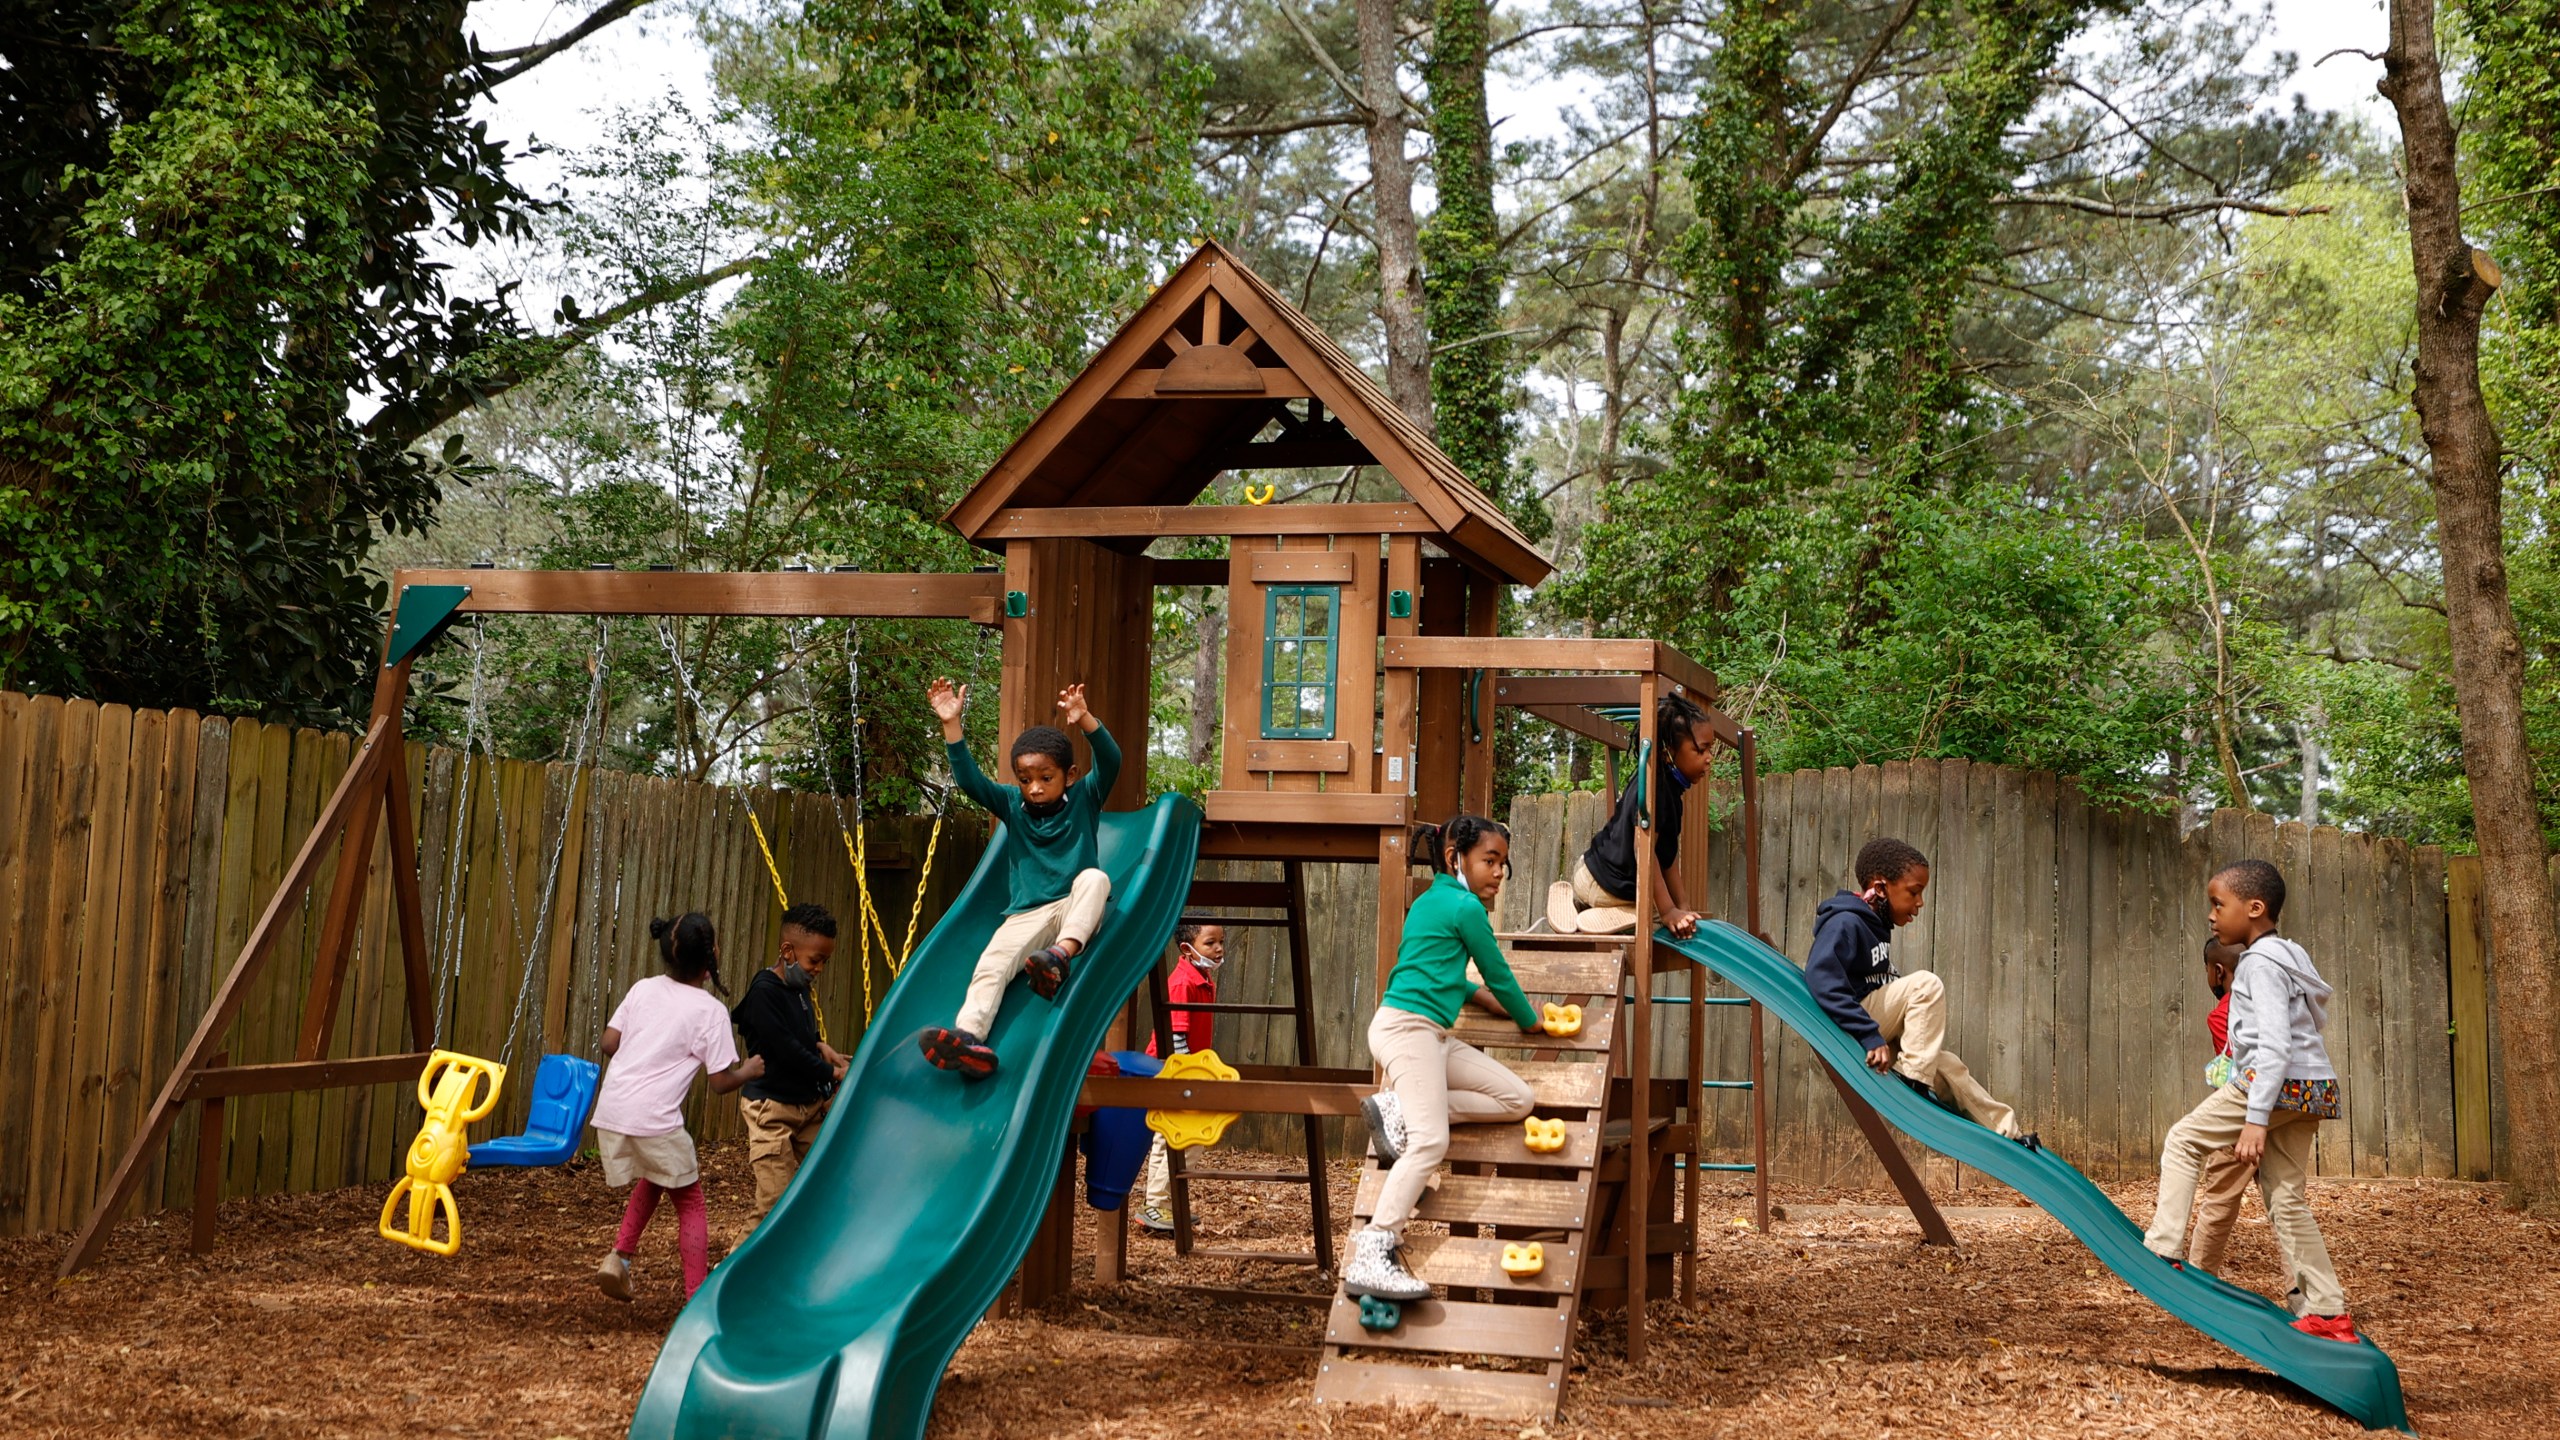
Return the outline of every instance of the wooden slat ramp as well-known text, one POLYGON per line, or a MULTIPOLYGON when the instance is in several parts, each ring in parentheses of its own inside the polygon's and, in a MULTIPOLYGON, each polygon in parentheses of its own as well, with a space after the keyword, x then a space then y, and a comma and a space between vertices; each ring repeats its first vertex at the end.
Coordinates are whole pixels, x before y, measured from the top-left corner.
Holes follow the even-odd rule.
MULTIPOLYGON (((1550 1040, 1529 1060, 1501 1056, 1537 1093, 1537 1117, 1567 1120, 1567 1144, 1551 1155, 1528 1151, 1520 1124, 1455 1126, 1447 1172, 1423 1200, 1404 1247, 1407 1263, 1418 1277, 1445 1290, 1444 1297, 1405 1305, 1395 1330, 1371 1333, 1360 1326, 1357 1300, 1338 1290, 1330 1310, 1314 1396, 1320 1404, 1426 1405, 1469 1416, 1534 1423, 1555 1417, 1567 1369, 1596 1212, 1608 1078, 1617 1055, 1625 951, 1541 951, 1524 947, 1511 955, 1515 973, 1533 1002, 1551 999, 1584 1004, 1584 1029, 1575 1038, 1550 1040), (1514 1280, 1500 1268, 1503 1243, 1531 1239, 1544 1244, 1544 1269, 1534 1277, 1514 1280)), ((1467 1016, 1456 1031, 1480 1047, 1519 1049, 1520 1032, 1501 1019, 1467 1016)), ((1373 1157, 1364 1165, 1354 1209, 1363 1222, 1373 1213, 1385 1174, 1373 1157)))

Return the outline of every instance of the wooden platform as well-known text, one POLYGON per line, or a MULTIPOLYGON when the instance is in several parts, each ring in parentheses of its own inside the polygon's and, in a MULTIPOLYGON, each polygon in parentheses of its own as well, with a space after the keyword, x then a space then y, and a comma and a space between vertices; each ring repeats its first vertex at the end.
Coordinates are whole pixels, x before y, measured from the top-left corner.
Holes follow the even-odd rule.
MULTIPOLYGON (((1598 1226, 1608 1082, 1618 1050, 1625 950, 1539 949, 1533 936, 1511 953, 1514 972, 1533 1001, 1575 1001, 1585 1006, 1584 1029, 1574 1038, 1527 1036, 1498 1017, 1468 1015, 1456 1033, 1487 1049, 1535 1052, 1537 1059, 1505 1060, 1534 1090, 1538 1117, 1566 1120, 1566 1145, 1551 1155, 1529 1152, 1519 1123, 1454 1126, 1447 1174, 1423 1198, 1404 1250, 1416 1276, 1446 1291, 1441 1297, 1406 1305, 1394 1331, 1370 1332, 1360 1327, 1357 1299, 1336 1291, 1313 1395, 1320 1404, 1412 1404, 1514 1423, 1549 1420, 1557 1411, 1598 1226), (1544 1269, 1536 1276, 1516 1280, 1500 1269, 1503 1243, 1531 1238, 1544 1245, 1544 1269)), ((1386 1175, 1373 1158, 1364 1167, 1353 1211, 1363 1220, 1372 1214, 1386 1175)))

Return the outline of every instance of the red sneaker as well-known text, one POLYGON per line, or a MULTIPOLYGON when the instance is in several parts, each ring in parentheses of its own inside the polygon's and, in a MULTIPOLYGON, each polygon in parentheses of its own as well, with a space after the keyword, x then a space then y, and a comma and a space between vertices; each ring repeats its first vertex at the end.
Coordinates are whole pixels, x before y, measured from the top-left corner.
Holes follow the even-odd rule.
POLYGON ((996 1054, 990 1047, 973 1035, 958 1030, 937 1027, 924 1030, 918 1044, 926 1059, 938 1068, 958 1073, 965 1079, 980 1080, 992 1075, 996 1067, 996 1054))
POLYGON ((2295 1321, 2293 1327, 2301 1332, 2321 1338, 2351 1344, 2356 1343, 2359 1338, 2351 1314, 2341 1314, 2333 1316, 2306 1315, 2295 1321))
POLYGON ((1053 1000, 1070 978, 1073 958, 1058 946, 1050 946, 1027 957, 1024 966, 1032 991, 1045 1000, 1053 1000))

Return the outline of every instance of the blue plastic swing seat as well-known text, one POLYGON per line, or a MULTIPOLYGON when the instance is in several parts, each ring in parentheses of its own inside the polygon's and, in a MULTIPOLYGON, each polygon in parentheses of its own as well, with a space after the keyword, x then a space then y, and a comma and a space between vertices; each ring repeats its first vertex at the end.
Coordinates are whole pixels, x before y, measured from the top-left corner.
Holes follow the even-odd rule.
POLYGON ((498 1166, 549 1166, 565 1163, 576 1154, 599 1087, 601 1068, 597 1063, 568 1054, 556 1053, 542 1056, 534 1078, 527 1127, 524 1134, 497 1138, 470 1146, 468 1163, 473 1167, 498 1166))

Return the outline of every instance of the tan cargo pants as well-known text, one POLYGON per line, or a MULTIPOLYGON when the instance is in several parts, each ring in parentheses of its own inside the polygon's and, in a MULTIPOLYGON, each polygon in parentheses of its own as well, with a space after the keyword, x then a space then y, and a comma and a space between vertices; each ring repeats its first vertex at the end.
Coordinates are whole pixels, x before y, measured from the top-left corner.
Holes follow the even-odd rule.
MULTIPOLYGON (((2307 1203, 2307 1170, 2319 1121, 2295 1111, 2276 1110, 2270 1115, 2265 1152, 2256 1173, 2272 1231, 2294 1286, 2301 1289, 2308 1314, 2330 1316, 2347 1313, 2347 1301, 2322 1235, 2307 1203)), ((2235 1084, 2220 1087, 2173 1126, 2164 1141, 2157 1201, 2145 1243, 2156 1255, 2177 1259, 2198 1190, 2200 1168, 2208 1155, 2234 1145, 2246 1123, 2247 1093, 2235 1084)))
POLYGON ((1029 955, 1061 940, 1072 940, 1080 946, 1090 940, 1101 919, 1111 891, 1109 874, 1097 868, 1077 873, 1067 897, 1007 916, 995 931, 978 962, 954 1027, 985 1041, 1000 1008, 1005 989, 1029 955))
POLYGON ((1427 1017, 1390 1006, 1379 1007, 1367 1035, 1371 1056, 1384 1073, 1384 1087, 1396 1094, 1405 1128, 1404 1149, 1384 1180, 1372 1219, 1374 1225, 1400 1234, 1446 1158, 1453 1123, 1518 1121, 1531 1115, 1535 1095, 1521 1077, 1427 1017))
POLYGON ((793 1179, 816 1136, 828 1111, 828 1102, 794 1104, 773 1100, 742 1097, 739 1104, 747 1135, 749 1158, 756 1188, 750 1218, 750 1229, 759 1224, 793 1179))
POLYGON ((1892 1067, 1902 1076, 1930 1087, 1935 1093, 1954 1102, 1968 1117, 2010 1139, 2023 1134, 2011 1107, 1991 1095, 1972 1075, 1964 1060, 1944 1046, 1946 1024, 1944 984, 1932 972, 1919 971, 1893 980, 1868 995, 1862 1003, 1884 1036, 1899 1048, 1892 1067))

